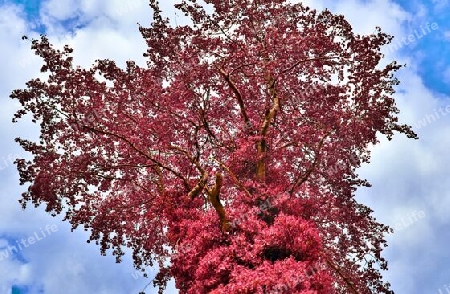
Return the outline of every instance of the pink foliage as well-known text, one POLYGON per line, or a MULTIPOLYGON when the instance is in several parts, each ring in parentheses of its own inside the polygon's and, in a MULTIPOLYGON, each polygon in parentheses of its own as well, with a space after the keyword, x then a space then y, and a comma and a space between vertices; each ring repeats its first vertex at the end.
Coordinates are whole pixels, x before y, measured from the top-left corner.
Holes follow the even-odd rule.
POLYGON ((49 72, 48 80, 35 79, 28 82, 26 89, 16 90, 10 95, 24 106, 15 115, 14 122, 28 112, 41 127, 40 142, 17 139, 23 148, 35 157, 31 160, 17 159, 21 184, 30 183, 20 203, 44 204, 52 214, 63 213, 74 229, 80 225, 91 232, 90 239, 100 245, 102 255, 110 248, 120 261, 124 246, 132 248, 136 268, 141 268, 158 263, 160 271, 154 281, 162 293, 168 280, 173 277, 181 293, 390 293, 389 284, 382 280, 381 270, 387 269, 387 261, 380 255, 389 228, 375 221, 369 208, 355 201, 354 192, 358 186, 370 186, 354 172, 361 163, 369 161, 368 144, 377 142, 377 133, 392 138, 393 130, 417 138, 409 126, 397 124, 397 110, 392 95, 397 81, 392 74, 401 67, 394 62, 380 69, 380 47, 390 42, 391 37, 381 32, 367 36, 355 35, 343 17, 326 11, 319 13, 300 4, 291 4, 286 1, 208 1, 215 10, 211 13, 194 1, 182 1, 176 7, 192 18, 192 26, 172 26, 162 16, 156 1, 149 1, 155 13, 152 27, 139 29, 148 45, 148 66, 143 68, 128 60, 124 70, 110 60, 98 60, 90 70, 72 65, 71 48, 55 50, 46 37, 32 41, 32 48, 44 61, 43 72, 49 72))

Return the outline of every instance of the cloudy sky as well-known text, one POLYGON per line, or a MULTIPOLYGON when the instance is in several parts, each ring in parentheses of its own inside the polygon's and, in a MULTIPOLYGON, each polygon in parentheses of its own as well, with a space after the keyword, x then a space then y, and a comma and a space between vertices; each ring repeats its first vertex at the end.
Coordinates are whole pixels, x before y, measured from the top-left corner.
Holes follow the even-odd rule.
MULTIPOLYGON (((450 0, 311 0, 303 2, 317 9, 327 8, 336 13, 344 14, 356 33, 371 33, 377 25, 395 37, 393 44, 385 48, 386 57, 384 64, 394 59, 408 66, 397 73, 402 84, 397 88, 396 98, 402 122, 412 124, 421 140, 411 140, 397 135, 391 142, 381 139, 381 144, 373 148, 372 162, 360 169, 360 175, 372 183, 373 187, 358 191, 358 199, 371 207, 378 220, 393 227, 396 233, 388 237, 389 247, 384 251, 391 269, 384 274, 396 293, 450 293, 450 171, 450 151, 450 71, 450 0)), ((107 58, 116 60, 118 65, 124 66, 126 60, 131 59, 142 65, 146 64, 141 54, 147 49, 138 31, 137 22, 145 26, 150 23, 151 13, 146 0, 52 0, 46 1, 0 0, 0 294, 39 293, 51 294, 68 293, 137 293, 145 287, 150 280, 140 276, 133 268, 130 255, 126 255, 122 264, 116 264, 113 256, 100 256, 98 246, 85 243, 89 235, 83 231, 70 232, 70 227, 59 218, 48 215, 40 208, 30 207, 24 212, 17 201, 23 189, 18 183, 18 174, 11 162, 18 157, 28 157, 13 141, 18 136, 34 139, 38 136, 38 129, 26 122, 13 125, 10 120, 18 105, 8 97, 12 90, 25 87, 24 82, 39 75, 40 61, 31 51, 29 42, 21 40, 21 35, 37 38, 41 32, 47 34, 51 42, 59 46, 70 44, 75 50, 75 63, 89 67, 95 59, 107 58), (35 241, 25 242, 26 246, 20 243, 22 239, 35 241)), ((179 22, 184 21, 171 9, 167 14, 179 22)), ((173 1, 164 0, 163 5, 169 7, 173 1)), ((157 293, 149 285, 146 293, 157 293)), ((172 283, 167 292, 176 293, 172 283)), ((150 268, 149 277, 155 274, 150 268)))

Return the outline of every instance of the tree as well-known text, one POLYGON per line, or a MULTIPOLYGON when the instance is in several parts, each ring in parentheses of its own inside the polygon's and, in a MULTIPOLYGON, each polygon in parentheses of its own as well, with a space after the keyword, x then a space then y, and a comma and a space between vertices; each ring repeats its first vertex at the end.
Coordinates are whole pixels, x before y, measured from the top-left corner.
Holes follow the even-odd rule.
POLYGON ((110 60, 97 60, 90 70, 73 65, 70 46, 56 50, 45 36, 32 41, 32 49, 45 61, 41 71, 49 73, 47 80, 33 79, 27 83, 27 88, 14 91, 10 96, 23 104, 13 121, 30 112, 41 127, 40 142, 16 139, 25 150, 33 154, 33 160, 17 159, 21 184, 31 183, 20 201, 24 209, 30 201, 36 206, 43 204, 54 215, 63 213, 74 229, 81 225, 91 232, 90 240, 100 245, 102 255, 111 247, 119 263, 125 246, 132 249, 135 266, 139 269, 158 263, 160 270, 154 281, 162 293, 168 280, 173 276, 181 293, 391 293, 389 283, 382 281, 381 270, 387 269, 387 262, 380 254, 386 245, 384 235, 392 230, 371 217, 372 210, 353 199, 356 187, 371 185, 356 174, 356 168, 370 159, 369 145, 378 143, 377 134, 384 134, 390 139, 395 131, 417 138, 409 126, 399 124, 393 94, 398 81, 393 75, 401 66, 394 62, 382 68, 380 48, 393 39, 379 29, 372 35, 355 35, 345 18, 325 10, 320 13, 301 4, 292 4, 282 0, 206 1, 203 6, 193 1, 183 1, 175 6, 193 20, 189 26, 173 26, 163 16, 157 1, 151 0, 150 5, 154 12, 151 28, 138 27, 148 45, 146 68, 140 67, 130 60, 123 70, 110 60))

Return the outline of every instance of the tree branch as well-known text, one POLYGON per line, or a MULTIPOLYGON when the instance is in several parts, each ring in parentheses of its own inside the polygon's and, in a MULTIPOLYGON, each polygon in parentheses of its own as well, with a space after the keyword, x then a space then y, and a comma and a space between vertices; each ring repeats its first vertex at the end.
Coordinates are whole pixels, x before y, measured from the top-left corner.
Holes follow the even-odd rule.
POLYGON ((228 232, 230 229, 230 224, 229 219, 228 219, 224 208, 220 201, 219 194, 220 196, 220 190, 222 186, 223 180, 222 174, 219 171, 216 175, 216 179, 214 187, 210 190, 208 190, 208 198, 210 202, 216 211, 219 216, 221 228, 222 232, 228 232))
POLYGON ((245 125, 250 127, 250 121, 246 112, 246 111, 242 95, 236 85, 231 79, 230 74, 225 72, 223 68, 220 68, 216 66, 216 67, 219 71, 230 87, 235 95, 239 105, 242 117, 243 117, 245 125))
POLYGON ((167 170, 172 173, 183 181, 183 184, 187 190, 191 190, 188 182, 180 173, 169 167, 164 165, 160 162, 154 159, 151 155, 144 151, 138 148, 135 144, 125 137, 121 135, 117 134, 107 131, 97 129, 89 126, 83 125, 83 127, 92 131, 107 135, 109 135, 115 137, 124 141, 133 149, 137 152, 151 161, 160 167, 167 170))
POLYGON ((208 177, 208 173, 206 172, 205 171, 196 186, 188 193, 188 197, 191 199, 193 199, 198 196, 205 187, 208 177))
POLYGON ((311 58, 300 60, 294 63, 293 65, 286 69, 281 72, 283 74, 287 72, 288 72, 293 69, 300 64, 308 61, 323 60, 328 60, 337 58, 339 57, 314 57, 316 58, 311 58))
POLYGON ((200 163, 196 160, 185 150, 180 147, 176 146, 171 146, 171 148, 179 151, 186 155, 196 166, 202 175, 201 178, 195 187, 189 192, 188 196, 192 199, 199 195, 205 187, 208 195, 208 199, 216 211, 218 215, 220 220, 221 230, 225 232, 229 231, 230 227, 229 221, 226 215, 225 209, 221 203, 219 196, 223 181, 223 175, 219 172, 217 173, 214 188, 210 189, 206 186, 206 182, 208 178, 208 174, 206 170, 201 167, 200 163))
POLYGON ((317 151, 313 152, 315 153, 315 157, 313 163, 303 176, 299 175, 294 183, 293 187, 290 189, 289 193, 292 197, 293 191, 294 193, 295 188, 303 184, 309 177, 318 164, 319 153, 321 149, 326 138, 330 135, 331 131, 328 131, 321 140, 317 148, 317 151))
POLYGON ((264 182, 265 178, 266 170, 266 165, 265 161, 266 159, 267 145, 265 139, 269 129, 270 124, 274 119, 280 108, 279 99, 278 94, 275 87, 276 81, 274 77, 270 74, 268 74, 267 81, 268 90, 271 97, 273 101, 273 105, 270 110, 266 112, 264 118, 263 122, 261 126, 260 134, 262 138, 257 145, 257 158, 258 158, 256 170, 256 176, 259 181, 264 182))
POLYGON ((359 294, 358 290, 355 288, 353 284, 342 272, 328 257, 323 254, 324 257, 328 265, 339 275, 348 286, 350 288, 351 292, 355 294, 359 294))
POLYGON ((214 159, 215 161, 219 163, 220 166, 224 169, 225 169, 232 179, 235 184, 251 198, 252 196, 251 194, 245 187, 238 179, 236 175, 223 163, 222 162, 217 160, 218 159, 214 159))

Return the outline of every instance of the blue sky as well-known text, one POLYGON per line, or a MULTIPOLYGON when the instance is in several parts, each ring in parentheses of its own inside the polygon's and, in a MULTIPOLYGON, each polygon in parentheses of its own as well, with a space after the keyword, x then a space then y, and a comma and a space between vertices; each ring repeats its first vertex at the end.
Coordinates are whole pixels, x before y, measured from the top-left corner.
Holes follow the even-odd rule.
MULTIPOLYGON (((450 145, 450 1, 364 0, 312 0, 303 2, 317 9, 328 8, 332 11, 344 15, 357 33, 370 34, 378 24, 386 32, 395 36, 394 43, 415 34, 415 40, 397 50, 386 49, 385 63, 395 60, 408 65, 397 74, 401 82, 395 97, 401 111, 400 120, 413 126, 421 139, 415 141, 397 136, 390 142, 382 138, 380 144, 372 149, 371 163, 360 168, 360 175, 372 182, 373 188, 358 190, 358 199, 371 207, 378 220, 397 229, 388 237, 389 245, 384 254, 388 258, 390 270, 384 274, 396 293, 450 294, 450 212, 450 191, 449 187, 450 145), (427 24, 434 25, 435 29, 426 30, 427 24)), ((135 23, 146 25, 151 21, 151 14, 145 0, 88 0, 10 1, 0 0, 0 249, 0 294, 112 293, 138 293, 149 281, 135 272, 130 255, 125 256, 123 263, 117 265, 112 255, 100 256, 98 247, 94 244, 87 244, 88 233, 78 230, 72 233, 68 224, 45 213, 42 208, 32 208, 22 211, 17 201, 23 189, 19 184, 17 172, 11 162, 14 158, 26 156, 13 140, 17 136, 36 138, 38 134, 34 126, 26 122, 14 125, 10 122, 17 105, 7 97, 13 89, 24 87, 25 82, 39 75, 40 62, 21 38, 24 33, 35 38, 45 32, 54 44, 61 47, 68 42, 75 50, 75 62, 88 68, 96 58, 108 58, 117 60, 119 65, 124 65, 126 60, 132 59, 141 65, 145 64, 142 54, 146 49, 135 23), (12 254, 8 247, 39 234, 47 226, 57 226, 57 231, 12 254)), ((172 283, 166 293, 176 293, 172 283)), ((173 1, 162 1, 167 9, 173 1)), ((157 293, 153 290, 147 288, 147 293, 157 293)), ((170 9, 168 15, 175 15, 170 9)))
MULTIPOLYGON (((450 94, 448 80, 448 75, 450 48, 448 45, 449 35, 446 39, 442 34, 430 34, 424 36, 423 41, 417 42, 412 50, 407 50, 406 54, 416 55, 423 52, 427 52, 418 64, 420 67, 420 76, 424 79, 425 85, 436 92, 448 95, 450 94), (447 76, 445 76, 445 70, 447 70, 447 76), (443 58, 439 61, 437 57, 443 58)), ((396 1, 403 9, 411 13, 421 15, 411 20, 411 22, 405 24, 410 31, 416 30, 420 32, 420 27, 418 24, 423 25, 428 21, 437 23, 441 29, 447 31, 449 26, 450 18, 450 10, 448 6, 448 1, 406 1, 396 1)))

